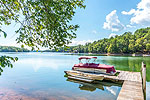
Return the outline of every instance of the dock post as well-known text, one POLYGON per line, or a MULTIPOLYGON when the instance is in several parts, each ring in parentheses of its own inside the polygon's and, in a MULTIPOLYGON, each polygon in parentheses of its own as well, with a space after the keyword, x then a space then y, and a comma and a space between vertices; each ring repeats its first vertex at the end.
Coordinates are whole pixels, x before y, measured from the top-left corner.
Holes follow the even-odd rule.
POLYGON ((145 65, 143 61, 142 63, 142 76, 143 88, 144 93, 146 93, 146 63, 145 65))

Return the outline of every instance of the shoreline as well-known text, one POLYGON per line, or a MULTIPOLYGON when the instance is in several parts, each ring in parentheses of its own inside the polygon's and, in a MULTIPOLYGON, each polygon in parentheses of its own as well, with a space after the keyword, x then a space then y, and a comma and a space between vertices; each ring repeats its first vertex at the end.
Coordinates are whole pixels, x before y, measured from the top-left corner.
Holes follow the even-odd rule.
POLYGON ((74 55, 82 55, 83 54, 92 55, 105 56, 127 56, 140 57, 150 57, 150 54, 117 54, 103 53, 69 53, 67 54, 74 55))
MULTIPOLYGON (((113 53, 115 54, 105 53, 78 53, 64 52, 52 52, 55 53, 66 53, 68 55, 83 55, 87 56, 85 55, 93 56, 91 55, 95 56, 93 55, 97 56, 95 55, 100 56, 127 56, 140 57, 150 57, 150 54, 134 54, 136 53, 132 54, 117 54, 113 53)), ((0 53, 18 53, 13 51, 5 52, 4 52, 0 51, 0 53)), ((28 53, 31 52, 36 52, 34 51, 21 51, 24 52, 28 53)), ((37 52, 42 52, 43 54, 43 51, 39 51, 37 52)), ((20 52, 19 51, 19 53, 20 53, 20 52)))

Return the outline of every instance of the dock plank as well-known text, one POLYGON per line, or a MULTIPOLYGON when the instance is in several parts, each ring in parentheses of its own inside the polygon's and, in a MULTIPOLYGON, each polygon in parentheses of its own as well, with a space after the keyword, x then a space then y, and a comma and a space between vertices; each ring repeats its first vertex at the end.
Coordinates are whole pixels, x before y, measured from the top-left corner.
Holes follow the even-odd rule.
POLYGON ((120 71, 120 74, 115 78, 119 80, 129 81, 142 82, 141 76, 140 72, 134 72, 124 71, 120 71))
POLYGON ((141 82, 129 81, 124 81, 122 88, 118 96, 117 100, 144 100, 144 97, 142 87, 142 83, 141 82))
POLYGON ((142 82, 142 80, 140 72, 135 72, 123 71, 117 70, 118 73, 119 71, 119 75, 118 76, 114 76, 104 75, 104 79, 106 80, 115 81, 123 81, 121 82, 126 81, 131 81, 138 82, 142 82))
POLYGON ((78 80, 88 82, 90 83, 94 81, 95 80, 81 78, 77 77, 69 76, 67 77, 71 79, 78 80))

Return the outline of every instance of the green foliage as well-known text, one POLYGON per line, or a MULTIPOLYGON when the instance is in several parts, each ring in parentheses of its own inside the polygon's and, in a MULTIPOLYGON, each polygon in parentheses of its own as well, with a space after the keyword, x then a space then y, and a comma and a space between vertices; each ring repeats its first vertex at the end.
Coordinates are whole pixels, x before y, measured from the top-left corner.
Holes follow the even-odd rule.
POLYGON ((150 43, 147 43, 146 46, 146 50, 149 51, 150 51, 150 43))
MULTIPOLYGON (((19 37, 16 39, 17 43, 20 43, 22 48, 26 45, 32 48, 32 50, 37 49, 39 49, 39 47, 56 48, 63 46, 65 47, 66 45, 70 43, 71 39, 75 38, 76 36, 75 32, 80 27, 77 25, 68 24, 72 19, 75 13, 75 10, 77 7, 84 8, 83 1, 85 0, 0 0, 0 33, 3 33, 5 38, 6 38, 7 35, 5 31, 1 29, 2 24, 3 25, 9 25, 13 22, 19 23, 20 27, 16 31, 16 33, 19 33, 19 37)), ((9 60, 13 60, 12 57, 5 56, 1 56, 1 62, 0 66, 4 67, 7 66, 12 66, 12 65, 9 60)), ((14 51, 19 52, 18 48, 15 48, 11 47, 11 49, 8 47, 1 47, 0 51, 14 51)))
POLYGON ((0 67, 1 65, 0 70, 0 76, 2 71, 3 73, 3 68, 5 68, 7 66, 13 68, 12 62, 11 61, 15 62, 16 61, 19 59, 16 57, 2 56, 0 58, 0 67))
POLYGON ((8 37, 7 36, 6 32, 4 32, 4 31, 0 29, 0 33, 3 33, 4 34, 4 38, 8 37))
POLYGON ((85 45, 81 45, 75 46, 72 48, 67 50, 70 52, 88 53, 150 53, 150 27, 146 28, 137 29, 133 35, 131 32, 126 32, 123 34, 119 36, 115 36, 114 38, 112 37, 108 39, 105 38, 97 41, 95 41, 92 43, 88 43, 85 45))
MULTIPOLYGON (((3 73, 3 68, 5 68, 7 66, 13 68, 12 62, 14 62, 18 60, 18 58, 16 57, 5 56, 1 56, 0 59, 0 67, 1 65, 0 70, 0 76, 2 71, 3 73)), ((20 48, 11 46, 0 46, 0 52, 28 52, 30 51, 24 48, 20 48)))
POLYGON ((0 52, 29 52, 29 50, 24 48, 20 48, 11 46, 0 46, 0 52))
MULTIPOLYGON (((44 47, 51 48, 55 48, 59 47, 64 46, 70 43, 70 40, 76 37, 75 31, 77 31, 78 25, 73 25, 68 23, 73 19, 71 18, 75 15, 75 10, 77 7, 84 8, 83 1, 85 0, 1 0, 0 3, 0 26, 4 23, 5 25, 9 25, 11 24, 13 20, 21 25, 17 31, 16 29, 16 33, 19 33, 19 37, 16 39, 18 43, 20 43, 23 45, 21 46, 26 45, 30 47, 32 47, 32 49, 38 48, 39 50, 39 46, 44 47), (22 18, 21 20, 19 19, 22 18)), ((6 34, 3 35, 6 37, 6 34)))

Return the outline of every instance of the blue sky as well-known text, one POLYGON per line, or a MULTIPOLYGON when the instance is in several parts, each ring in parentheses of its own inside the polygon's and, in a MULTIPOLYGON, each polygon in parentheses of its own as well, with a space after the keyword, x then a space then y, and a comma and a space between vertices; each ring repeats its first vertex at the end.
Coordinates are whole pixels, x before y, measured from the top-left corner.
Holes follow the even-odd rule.
MULTIPOLYGON (((85 0, 86 9, 82 9, 78 8, 76 11, 75 15, 72 20, 71 23, 75 24, 79 24, 80 27, 76 33, 77 34, 77 38, 72 41, 74 42, 70 45, 83 44, 86 42, 93 41, 105 38, 109 38, 112 35, 120 35, 127 31, 129 31, 134 32, 136 29, 144 27, 150 26, 150 0, 85 0)), ((0 45, 15 45, 15 40, 18 35, 16 34, 15 34, 14 30, 18 27, 20 26, 13 24, 9 26, 8 27, 4 26, 3 27, 8 34, 8 36, 5 40, 1 35, 0 40, 1 38, 0 45)))

